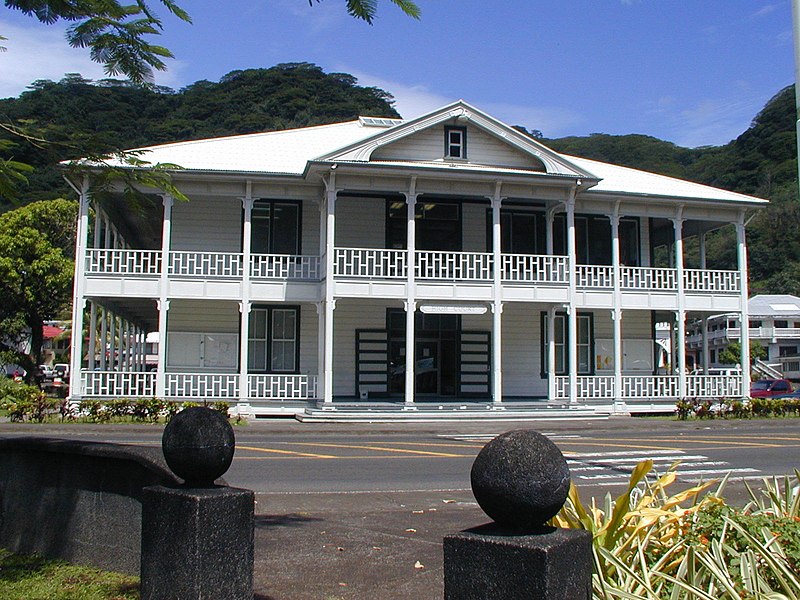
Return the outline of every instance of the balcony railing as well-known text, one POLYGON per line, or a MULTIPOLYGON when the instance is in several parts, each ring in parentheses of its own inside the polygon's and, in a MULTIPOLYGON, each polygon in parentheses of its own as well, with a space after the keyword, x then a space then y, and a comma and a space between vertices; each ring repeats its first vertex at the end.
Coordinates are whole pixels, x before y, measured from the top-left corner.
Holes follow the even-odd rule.
POLYGON ((239 394, 238 384, 239 374, 207 374, 185 373, 166 373, 166 396, 174 398, 193 399, 236 399, 239 394))
POLYGON ((622 290, 638 290, 677 291, 677 269, 645 267, 629 267, 625 266, 620 268, 620 275, 621 281, 620 286, 622 290))
POLYGON ((740 292, 741 288, 741 280, 739 271, 729 271, 698 269, 686 269, 684 272, 684 289, 688 292, 734 293, 740 292))
POLYGON ((493 256, 489 253, 454 252, 432 251, 417 251, 416 256, 416 270, 415 274, 418 279, 491 281, 493 276, 492 270, 493 256))
MULTIPOLYGON (((422 280, 467 281, 492 282, 494 273, 494 258, 491 253, 470 252, 416 251, 415 277, 422 280)), ((332 274, 342 278, 405 279, 407 275, 407 251, 394 249, 335 248, 332 274)), ((506 283, 567 285, 569 276, 570 262, 567 256, 545 255, 503 254, 501 258, 501 280, 506 283)), ((156 250, 87 249, 86 275, 139 276, 158 276, 161 272, 161 252, 156 250)), ((168 275, 175 277, 241 279, 245 268, 243 253, 170 251, 168 275)), ((252 254, 250 262, 250 277, 255 279, 319 281, 323 277, 321 257, 313 255, 252 254)), ((677 292, 677 270, 670 268, 636 267, 620 266, 620 290, 677 292)), ((735 294, 740 292, 741 278, 738 271, 686 269, 684 273, 684 290, 691 293, 735 294)), ((614 288, 614 268, 608 265, 575 265, 576 286, 580 289, 598 289, 609 290, 614 288)))
POLYGON ((242 271, 243 255, 238 253, 205 252, 171 251, 170 255, 169 274, 176 276, 199 277, 242 278, 242 271))
POLYGON ((403 250, 385 249, 335 248, 334 259, 334 276, 350 278, 405 278, 407 274, 407 252, 403 250))
POLYGON ((82 371, 82 395, 86 397, 101 397, 105 398, 116 397, 152 397, 156 395, 155 384, 156 373, 152 372, 90 371, 82 371))
POLYGON ((576 284, 578 288, 613 288, 614 284, 614 274, 613 267, 602 265, 576 265, 576 284))
POLYGON ((292 375, 258 374, 248 376, 249 395, 251 399, 271 399, 304 400, 317 398, 317 377, 308 375, 292 375))
POLYGON ((524 283, 557 284, 568 284, 569 257, 563 256, 511 254, 502 254, 502 278, 503 282, 524 283))
POLYGON ((305 280, 320 280, 320 257, 308 255, 286 255, 264 254, 252 254, 251 261, 250 277, 254 279, 282 279, 305 280))
POLYGON ((114 275, 137 276, 158 276, 161 271, 161 252, 150 250, 92 249, 88 249, 86 257, 86 275, 114 275))

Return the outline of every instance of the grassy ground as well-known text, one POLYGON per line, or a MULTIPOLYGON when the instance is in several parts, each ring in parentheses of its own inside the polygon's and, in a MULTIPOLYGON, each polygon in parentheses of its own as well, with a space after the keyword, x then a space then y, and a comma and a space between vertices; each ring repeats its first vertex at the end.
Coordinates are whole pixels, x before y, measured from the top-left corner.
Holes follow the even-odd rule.
POLYGON ((62 561, 41 559, 41 557, 17 555, 0 548, 0 598, 7 600, 139 600, 138 578, 122 574, 105 572, 96 569, 68 564, 62 561))

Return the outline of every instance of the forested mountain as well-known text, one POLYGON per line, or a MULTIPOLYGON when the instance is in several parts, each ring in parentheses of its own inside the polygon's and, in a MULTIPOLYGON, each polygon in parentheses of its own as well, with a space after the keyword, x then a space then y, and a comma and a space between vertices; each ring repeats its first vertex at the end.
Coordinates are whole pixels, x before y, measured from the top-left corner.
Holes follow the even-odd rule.
POLYGON ((266 68, 230 72, 218 82, 198 81, 176 92, 168 88, 148 89, 113 80, 90 81, 71 73, 59 82, 36 80, 19 97, 0 100, 0 122, 18 124, 36 139, 27 141, 0 129, 0 137, 16 142, 12 158, 36 167, 22 201, 27 202, 68 193, 60 174, 53 166, 60 160, 169 142, 315 125, 350 120, 360 115, 398 117, 389 94, 377 88, 357 86, 355 78, 348 74, 326 73, 318 66, 307 63, 292 63, 266 68))
MULTIPOLYGON (((20 124, 38 140, 25 141, 0 130, 0 139, 11 139, 17 143, 12 158, 37 167, 23 196, 23 203, 68 194, 55 164, 58 160, 167 142, 345 121, 360 115, 397 117, 390 94, 380 89, 357 86, 355 77, 339 73, 324 73, 320 67, 307 63, 291 63, 264 69, 233 71, 217 82, 199 81, 176 92, 165 88, 150 90, 111 80, 90 82, 73 73, 59 82, 36 81, 20 97, 0 100, 0 122, 20 124)), ((792 85, 779 92, 754 119, 747 131, 725 146, 689 149, 645 135, 612 136, 604 134, 541 140, 557 151, 683 178, 770 199, 773 203, 748 225, 751 291, 800 294, 800 207, 797 188, 794 89, 792 85)), ((708 239, 709 267, 737 268, 732 228, 727 227, 708 239)), ((693 246, 687 243, 688 261, 692 263, 693 246)))

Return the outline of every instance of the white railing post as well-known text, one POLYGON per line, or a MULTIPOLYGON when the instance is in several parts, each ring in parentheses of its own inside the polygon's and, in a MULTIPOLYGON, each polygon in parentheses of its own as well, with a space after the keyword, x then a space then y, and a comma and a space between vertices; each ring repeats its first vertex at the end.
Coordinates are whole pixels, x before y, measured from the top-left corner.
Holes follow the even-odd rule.
POLYGON ((612 243, 612 256, 614 299, 614 306, 611 314, 613 322, 614 366, 614 400, 621 400, 622 370, 622 323, 621 290, 620 242, 619 237, 620 202, 616 201, 611 219, 612 243))
POLYGON ((325 302, 324 318, 325 322, 324 353, 324 379, 323 408, 333 409, 333 323, 335 306, 333 266, 335 243, 335 205, 337 197, 337 191, 335 185, 335 170, 332 166, 329 177, 325 182, 326 186, 326 230, 325 234, 326 246, 326 261, 325 302))

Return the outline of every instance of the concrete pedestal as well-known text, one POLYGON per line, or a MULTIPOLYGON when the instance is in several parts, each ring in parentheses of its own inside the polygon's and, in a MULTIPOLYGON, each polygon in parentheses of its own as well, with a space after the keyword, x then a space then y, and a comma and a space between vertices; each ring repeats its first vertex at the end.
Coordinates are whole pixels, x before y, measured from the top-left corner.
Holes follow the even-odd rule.
POLYGON ((521 534, 517 530, 489 524, 444 537, 444 600, 482 600, 489 599, 518 600, 590 600, 592 567, 591 534, 585 531, 543 527, 541 533, 521 534))
POLYGON ((141 600, 253 600, 253 533, 254 495, 252 491, 227 487, 201 488, 170 488, 156 486, 143 489, 142 504, 141 600))

